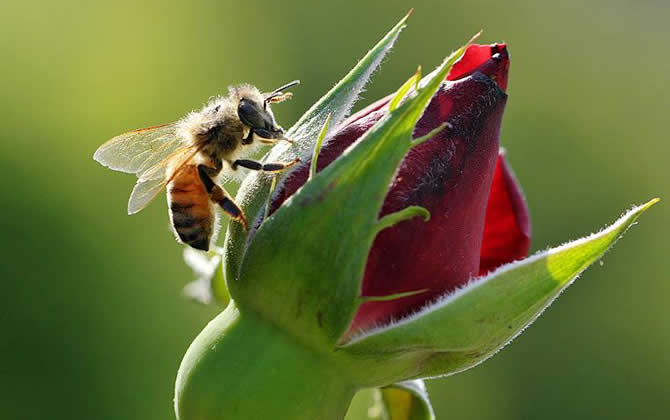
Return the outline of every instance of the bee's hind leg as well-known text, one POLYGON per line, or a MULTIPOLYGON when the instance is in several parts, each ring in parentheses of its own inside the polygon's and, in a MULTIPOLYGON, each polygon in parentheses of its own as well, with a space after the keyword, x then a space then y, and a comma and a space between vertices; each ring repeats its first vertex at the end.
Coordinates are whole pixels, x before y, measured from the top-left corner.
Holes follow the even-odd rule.
POLYGON ((221 171, 221 163, 219 163, 215 169, 204 165, 198 165, 198 174, 210 196, 211 200, 219 205, 225 213, 229 215, 231 219, 235 220, 242 224, 243 228, 247 230, 247 221, 242 211, 230 196, 227 191, 215 183, 212 178, 216 176, 221 171))
POLYGON ((254 160, 238 159, 231 163, 232 168, 235 170, 238 166, 253 170, 268 172, 279 172, 284 170, 289 167, 294 165, 301 160, 297 158, 292 161, 284 163, 262 163, 254 160))

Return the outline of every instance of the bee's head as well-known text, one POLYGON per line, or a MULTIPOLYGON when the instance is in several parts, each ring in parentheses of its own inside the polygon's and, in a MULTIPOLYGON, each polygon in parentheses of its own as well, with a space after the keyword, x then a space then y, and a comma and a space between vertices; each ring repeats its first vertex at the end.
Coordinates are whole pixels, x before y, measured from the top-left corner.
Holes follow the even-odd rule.
POLYGON ((282 93, 283 90, 295 85, 300 81, 294 81, 275 90, 273 92, 262 94, 256 88, 249 86, 244 86, 237 91, 239 102, 237 110, 239 117, 243 124, 250 128, 250 135, 243 139, 243 144, 250 144, 253 140, 253 133, 257 136, 265 143, 274 143, 280 140, 287 140, 284 136, 284 131, 276 122, 273 114, 270 108, 270 103, 280 102, 291 97, 291 93, 282 93))

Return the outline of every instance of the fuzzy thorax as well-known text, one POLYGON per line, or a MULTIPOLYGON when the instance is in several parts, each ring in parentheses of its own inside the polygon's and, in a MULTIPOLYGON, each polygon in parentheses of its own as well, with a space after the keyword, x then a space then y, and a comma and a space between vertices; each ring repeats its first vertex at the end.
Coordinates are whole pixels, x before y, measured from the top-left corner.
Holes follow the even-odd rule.
MULTIPOLYGON (((224 176, 234 178, 236 174, 228 164, 238 159, 251 157, 261 144, 256 139, 249 144, 243 144, 242 140, 249 135, 250 128, 239 119, 238 108, 242 99, 250 100, 260 104, 264 103, 264 95, 255 87, 248 84, 230 87, 227 96, 218 96, 211 99, 202 109, 190 112, 178 122, 176 133, 189 145, 201 147, 201 151, 193 158, 196 162, 215 167, 217 162, 222 161, 224 168, 224 176)), ((274 118, 268 104, 265 110, 274 118)))

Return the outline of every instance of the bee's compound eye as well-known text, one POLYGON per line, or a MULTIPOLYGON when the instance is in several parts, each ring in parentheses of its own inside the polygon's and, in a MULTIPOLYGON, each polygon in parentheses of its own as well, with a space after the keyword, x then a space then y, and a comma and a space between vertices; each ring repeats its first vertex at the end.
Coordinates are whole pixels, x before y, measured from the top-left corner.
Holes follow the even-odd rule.
POLYGON ((252 128, 264 128, 266 124, 265 120, 262 113, 262 109, 258 105, 251 101, 246 99, 242 99, 239 104, 238 109, 238 115, 241 121, 248 126, 252 128))

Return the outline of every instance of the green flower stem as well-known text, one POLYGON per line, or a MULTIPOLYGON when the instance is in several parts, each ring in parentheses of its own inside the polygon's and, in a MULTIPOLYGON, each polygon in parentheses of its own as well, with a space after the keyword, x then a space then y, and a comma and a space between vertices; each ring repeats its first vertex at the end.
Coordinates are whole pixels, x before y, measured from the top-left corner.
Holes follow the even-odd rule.
POLYGON ((209 323, 192 344, 185 355, 178 373, 176 384, 175 410, 179 420, 203 419, 211 420, 228 419, 244 420, 249 419, 296 420, 339 419, 343 418, 357 388, 346 374, 347 370, 337 366, 327 354, 320 354, 302 344, 251 312, 241 313, 232 301, 228 308, 209 323))

